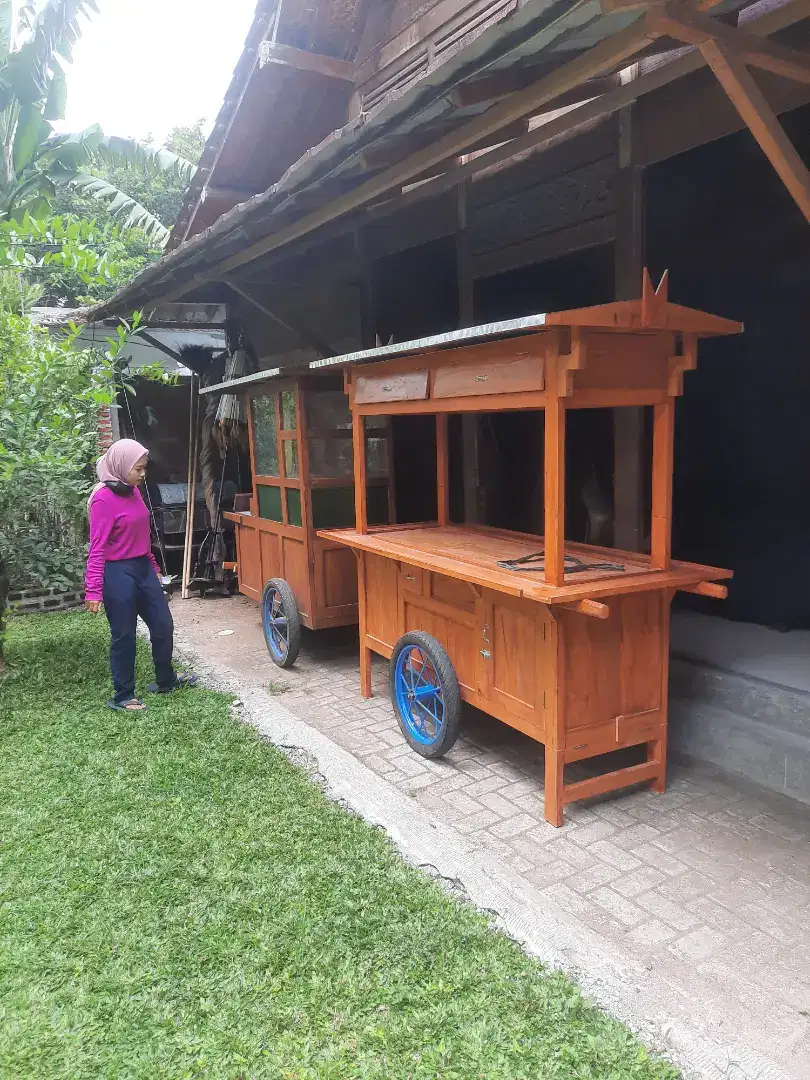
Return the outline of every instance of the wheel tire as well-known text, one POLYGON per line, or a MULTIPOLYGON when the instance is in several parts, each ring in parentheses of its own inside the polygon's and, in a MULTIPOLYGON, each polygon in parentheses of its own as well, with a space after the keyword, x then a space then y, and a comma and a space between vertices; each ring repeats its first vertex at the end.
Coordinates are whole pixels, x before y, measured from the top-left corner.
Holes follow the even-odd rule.
POLYGON ((301 627, 297 603, 293 592, 284 579, 271 579, 264 587, 261 606, 262 622, 266 644, 271 658, 276 665, 282 668, 290 668, 295 662, 299 653, 301 642, 301 627))
POLYGON ((460 690, 456 674, 446 651, 434 637, 420 630, 405 633, 396 643, 389 666, 389 685, 393 707, 401 730, 407 742, 419 754, 428 758, 438 758, 447 753, 455 743, 459 733, 461 710, 460 690))

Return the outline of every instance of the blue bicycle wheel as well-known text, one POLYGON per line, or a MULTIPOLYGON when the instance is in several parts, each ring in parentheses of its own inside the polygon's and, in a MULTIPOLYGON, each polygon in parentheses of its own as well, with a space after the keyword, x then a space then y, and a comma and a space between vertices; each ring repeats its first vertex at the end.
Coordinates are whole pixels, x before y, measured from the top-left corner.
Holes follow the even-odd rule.
POLYGON ((286 582, 282 579, 271 579, 264 588, 261 607, 263 628, 266 644, 272 660, 280 667, 291 667, 297 658, 300 647, 301 637, 300 619, 294 595, 286 582))
POLYGON ((392 699, 400 727, 410 745, 424 757, 439 757, 446 753, 457 739, 460 720, 460 693, 456 676, 449 658, 439 642, 426 633, 415 631, 403 636, 397 644, 391 659, 389 678, 392 699))

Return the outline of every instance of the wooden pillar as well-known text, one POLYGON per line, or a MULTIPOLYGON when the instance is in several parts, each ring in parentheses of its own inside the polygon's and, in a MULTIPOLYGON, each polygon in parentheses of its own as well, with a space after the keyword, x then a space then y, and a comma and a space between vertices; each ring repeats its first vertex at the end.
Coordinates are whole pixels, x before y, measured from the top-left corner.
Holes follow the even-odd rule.
POLYGON ((362 348, 373 348, 376 342, 373 286, 366 256, 362 229, 356 228, 353 234, 354 249, 358 268, 360 316, 360 335, 362 348))
MULTIPOLYGON (((470 182, 466 181, 457 187, 457 229, 456 233, 459 329, 474 325, 474 280, 472 274, 469 239, 469 196, 470 182)), ((475 523, 480 519, 479 500, 479 418, 477 413, 463 413, 461 422, 464 470, 463 476, 464 496, 464 520, 468 523, 475 523)))
POLYGON ((457 256, 459 328, 473 325, 474 311, 474 283, 472 272, 469 237, 469 180, 457 185, 457 220, 456 243, 457 256))
POLYGON ((559 586, 564 583, 565 483, 565 408, 564 399, 550 395, 544 414, 545 421, 544 446, 544 579, 547 584, 559 586))
POLYGON ((363 534, 367 533, 367 470, 365 436, 365 419, 353 408, 352 413, 352 422, 354 469, 355 527, 357 532, 363 534))
POLYGON ((360 689, 362 698, 371 698, 372 692, 371 651, 368 647, 366 641, 366 615, 367 593, 366 552, 355 550, 358 566, 358 607, 359 653, 360 689))
MULTIPOLYGON (((633 163, 633 105, 619 111, 618 170, 616 176, 617 231, 614 247, 614 288, 616 300, 636 299, 640 294, 644 262, 644 206, 643 171, 633 163)), ((644 411, 642 407, 625 407, 614 411, 614 546, 622 550, 641 551, 644 543, 644 411)))
POLYGON ((674 459, 674 399, 670 398, 665 402, 654 406, 653 451, 651 544, 651 565, 657 569, 666 569, 670 566, 671 554, 672 486, 674 459))
POLYGON ((449 486, 448 463, 448 413, 437 413, 436 418, 437 494, 437 519, 440 526, 446 526, 449 522, 449 486))

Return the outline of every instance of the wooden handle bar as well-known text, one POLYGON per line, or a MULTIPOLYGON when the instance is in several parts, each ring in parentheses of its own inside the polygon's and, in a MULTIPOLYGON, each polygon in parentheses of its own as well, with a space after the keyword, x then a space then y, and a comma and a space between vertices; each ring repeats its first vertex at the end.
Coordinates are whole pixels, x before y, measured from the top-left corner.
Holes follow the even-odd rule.
POLYGON ((610 610, 608 605, 603 603, 588 599, 567 603, 562 603, 560 606, 584 615, 604 620, 609 618, 610 610))
POLYGON ((718 599, 726 599, 728 595, 728 587, 714 582, 703 581, 695 584, 678 586, 678 590, 698 595, 718 599))

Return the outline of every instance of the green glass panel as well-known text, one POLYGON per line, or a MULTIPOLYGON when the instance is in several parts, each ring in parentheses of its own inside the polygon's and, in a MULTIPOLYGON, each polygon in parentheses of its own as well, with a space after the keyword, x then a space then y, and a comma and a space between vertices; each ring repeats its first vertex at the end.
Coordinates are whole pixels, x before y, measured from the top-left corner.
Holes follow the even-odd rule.
POLYGON ((339 487, 313 488, 311 494, 313 525, 316 529, 321 528, 346 528, 353 527, 355 523, 354 490, 353 486, 339 487))
POLYGON ((299 489, 287 488, 286 491, 287 499, 288 521, 290 525, 302 527, 302 521, 301 496, 299 489))
POLYGON ((252 413, 254 433, 254 455, 257 475, 279 476, 279 468, 277 438, 275 404, 275 394, 252 398, 252 413))
POLYGON ((284 456, 285 476, 289 478, 299 478, 298 447, 297 440, 283 440, 284 456))
POLYGON ((296 429, 296 397, 294 391, 283 391, 281 396, 282 430, 291 431, 296 429))
POLYGON ((283 520, 282 514, 281 493, 280 487, 259 484, 258 491, 259 517, 265 519, 279 522, 283 520))
MULTIPOLYGON (((312 488, 311 493, 313 524, 315 529, 338 528, 353 528, 355 524, 354 486, 344 487, 312 488)), ((368 523, 375 525, 388 524, 388 512, 387 489, 386 485, 370 485, 367 490, 367 513, 368 523)))

